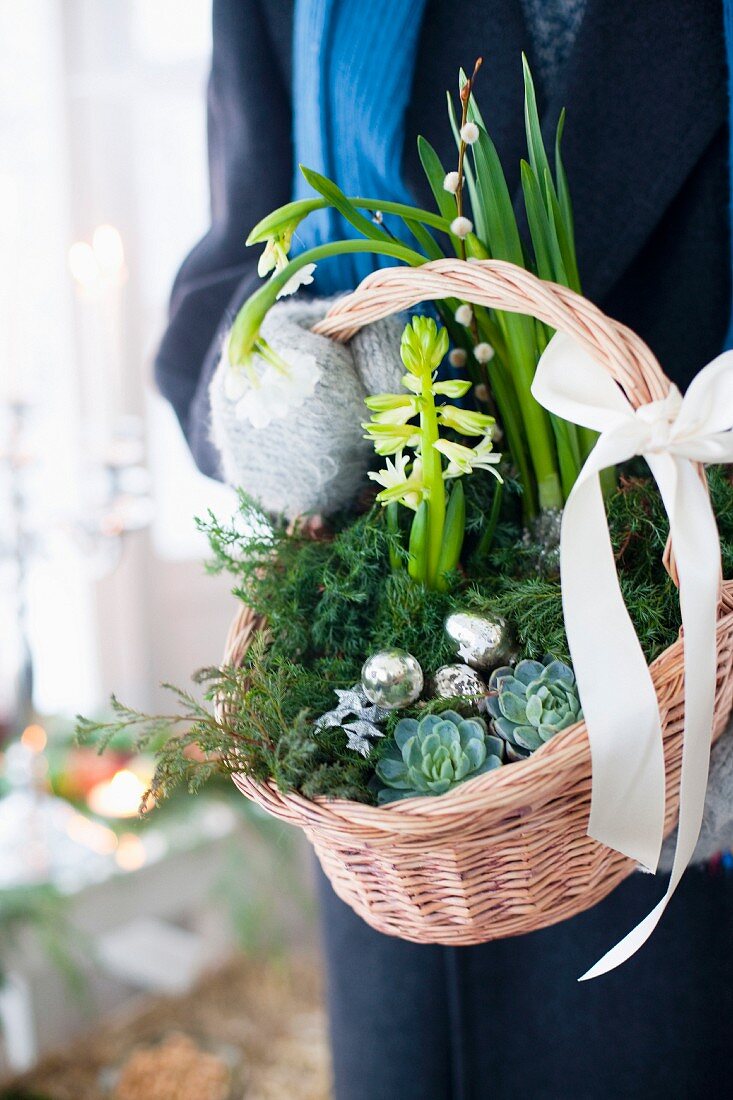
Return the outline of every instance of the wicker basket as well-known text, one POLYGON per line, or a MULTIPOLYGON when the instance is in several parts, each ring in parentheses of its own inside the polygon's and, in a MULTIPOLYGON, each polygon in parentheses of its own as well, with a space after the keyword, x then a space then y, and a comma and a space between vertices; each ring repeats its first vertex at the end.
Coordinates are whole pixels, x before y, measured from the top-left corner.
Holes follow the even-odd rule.
MULTIPOLYGON (((238 788, 274 816, 304 829, 338 895, 374 928, 415 942, 466 945, 532 931, 569 917, 597 903, 635 869, 633 861, 587 836, 591 783, 591 760, 585 724, 581 723, 561 733, 526 760, 463 783, 439 798, 417 798, 379 808, 341 800, 307 799, 241 775, 234 777, 238 788)), ((374 273, 352 294, 337 303, 316 330, 343 341, 364 325, 428 299, 451 298, 534 316, 579 340, 619 383, 634 406, 664 397, 670 385, 649 348, 631 331, 606 317, 586 299, 503 262, 440 260, 416 269, 393 268, 374 273)), ((676 825, 684 707, 683 647, 678 640, 650 666, 662 714, 667 781, 666 831, 676 825)), ((733 582, 721 588, 714 738, 723 731, 733 704, 733 582)), ((231 626, 224 663, 240 663, 255 631, 264 626, 244 607, 231 626)))

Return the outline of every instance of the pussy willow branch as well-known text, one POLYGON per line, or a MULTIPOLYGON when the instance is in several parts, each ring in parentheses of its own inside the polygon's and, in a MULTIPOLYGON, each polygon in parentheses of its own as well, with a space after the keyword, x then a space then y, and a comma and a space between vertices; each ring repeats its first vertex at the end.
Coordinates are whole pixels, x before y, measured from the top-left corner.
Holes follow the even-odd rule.
MULTIPOLYGON (((480 56, 476 61, 471 76, 460 90, 461 108, 461 131, 467 122, 470 100, 477 75, 484 61, 480 56)), ((463 216, 464 161, 467 147, 467 143, 462 138, 459 145, 458 168, 458 185, 456 193, 456 202, 457 216, 463 216)), ((473 309, 469 328, 474 348, 480 341, 480 337, 475 313, 473 309)), ((487 364, 481 364, 480 369, 487 392, 491 393, 488 368, 487 364)), ((466 260, 466 246, 465 239, 461 238, 460 243, 460 253, 461 259, 466 260)))
MULTIPOLYGON (((461 110, 461 122, 460 131, 466 125, 470 100, 473 88, 478 72, 482 65, 483 60, 480 56, 475 63, 473 73, 460 90, 461 110)), ((458 184, 456 192, 457 217, 463 216, 463 168, 467 144, 462 137, 459 145, 458 168, 458 184)), ((460 243, 460 258, 466 260, 466 249, 465 238, 461 238, 460 243)))

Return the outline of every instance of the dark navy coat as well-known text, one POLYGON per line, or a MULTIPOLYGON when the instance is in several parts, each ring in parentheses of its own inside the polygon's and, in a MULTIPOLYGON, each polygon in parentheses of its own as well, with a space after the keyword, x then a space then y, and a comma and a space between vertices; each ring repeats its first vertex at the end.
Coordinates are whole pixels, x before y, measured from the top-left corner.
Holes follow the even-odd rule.
MULTIPOLYGON (((713 1098, 733 1095, 728 1064, 733 1048, 733 883, 694 869, 686 877, 652 941, 624 968, 592 983, 577 984, 576 978, 639 919, 663 893, 660 881, 636 875, 597 908, 556 928, 475 948, 451 949, 410 945, 373 933, 321 883, 337 1100, 566 1100, 713 1098)), ((538 101, 551 135, 561 105, 568 107, 564 151, 574 202, 580 270, 585 294, 647 339, 668 374, 683 387, 721 349, 731 304, 726 78, 721 4, 712 0, 591 0, 560 85, 538 101)), ((208 440, 207 386, 220 346, 217 333, 256 284, 257 251, 243 245, 252 224, 291 197, 292 0, 215 0, 213 64, 209 92, 212 228, 185 260, 174 286, 168 327, 156 361, 156 382, 175 409, 200 469, 216 477, 219 464, 208 440)), ((430 204, 412 137, 423 132, 452 165, 454 148, 445 115, 444 90, 455 86, 457 69, 484 55, 479 98, 520 207, 518 167, 524 144, 520 51, 534 52, 518 0, 428 0, 407 125, 403 178, 423 205, 430 204)))

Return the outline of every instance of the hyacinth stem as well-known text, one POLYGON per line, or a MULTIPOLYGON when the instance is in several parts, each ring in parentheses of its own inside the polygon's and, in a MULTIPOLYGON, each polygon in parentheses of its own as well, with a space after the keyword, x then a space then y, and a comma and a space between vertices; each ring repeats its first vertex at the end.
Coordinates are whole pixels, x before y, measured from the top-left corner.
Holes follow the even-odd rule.
POLYGON ((432 385, 432 376, 429 365, 422 375, 422 398, 420 410, 421 443, 420 454, 422 459, 424 492, 428 503, 428 530, 426 551, 427 555, 426 584, 428 588, 435 588, 438 578, 438 570, 446 513, 445 489, 442 474, 442 464, 440 452, 433 446, 439 439, 439 431, 432 385))
MULTIPOLYGON (((398 515, 399 506, 397 502, 392 502, 385 508, 387 526, 390 533, 395 541, 399 540, 400 536, 399 520, 398 515)), ((401 571, 402 567, 402 562, 397 547, 392 543, 390 543, 389 553, 391 570, 396 573, 401 571)))
POLYGON ((279 293, 296 273, 309 263, 315 263, 336 255, 351 253, 369 253, 389 256, 402 261, 410 266, 419 266, 426 262, 425 256, 396 241, 367 239, 357 239, 329 243, 306 250, 290 261, 288 265, 272 277, 245 302, 236 317, 229 336, 229 357, 232 365, 245 364, 249 356, 257 350, 260 329, 266 315, 275 303, 279 293))

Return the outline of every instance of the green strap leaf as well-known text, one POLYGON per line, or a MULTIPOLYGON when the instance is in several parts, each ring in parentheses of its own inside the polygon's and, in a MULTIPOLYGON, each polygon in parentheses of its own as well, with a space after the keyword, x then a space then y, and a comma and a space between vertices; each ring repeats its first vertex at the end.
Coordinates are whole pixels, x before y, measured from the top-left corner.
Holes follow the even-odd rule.
POLYGON ((575 240, 573 211, 568 182, 561 154, 561 145, 566 115, 564 108, 560 114, 556 133, 555 146, 555 164, 557 185, 556 192, 559 215, 556 220, 562 223, 564 233, 565 247, 564 252, 570 287, 580 294, 581 284, 577 264, 575 240))
POLYGON ((445 257, 443 252, 429 231, 422 225, 418 222, 407 218, 403 218, 405 224, 429 259, 441 259, 445 257))
POLYGON ((319 173, 300 164, 300 170, 308 183, 333 207, 365 237, 380 240, 389 239, 387 234, 370 220, 360 213, 343 192, 335 183, 319 173))
POLYGON ((568 181, 561 153, 561 147, 566 117, 566 112, 564 107, 560 113, 556 131, 555 146, 555 165, 557 181, 557 195, 568 237, 574 247, 574 219, 568 181))
POLYGON ((537 106, 534 84, 526 56, 522 53, 525 101, 524 112, 527 143, 530 163, 538 180, 544 179, 545 173, 551 171, 543 140, 537 106))
POLYGON ((412 578, 422 583, 427 580, 428 560, 428 516, 429 506, 427 500, 423 500, 418 508, 412 523, 409 541, 409 548, 408 571, 412 578))
POLYGON ((450 222, 456 216, 455 199, 442 188, 446 173, 437 153, 429 141, 419 135, 417 143, 419 158, 437 206, 442 216, 450 222))
POLYGON ((460 479, 456 479, 453 484, 448 505, 446 511, 442 542, 438 561, 437 574, 439 584, 445 576, 457 567, 463 546, 465 527, 465 500, 463 486, 460 479))
POLYGON ((553 282, 555 274, 549 237, 549 229, 547 215, 543 203, 538 180, 530 164, 522 159, 520 166, 520 173, 530 234, 534 250, 536 263, 536 271, 539 277, 553 282))

